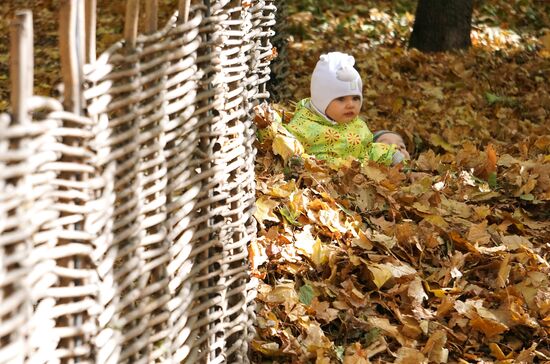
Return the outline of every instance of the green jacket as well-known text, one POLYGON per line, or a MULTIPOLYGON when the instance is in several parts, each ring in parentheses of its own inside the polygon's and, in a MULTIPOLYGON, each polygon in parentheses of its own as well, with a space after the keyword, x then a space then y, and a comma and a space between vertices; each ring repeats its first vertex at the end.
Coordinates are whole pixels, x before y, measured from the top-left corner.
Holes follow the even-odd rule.
POLYGON ((351 158, 361 161, 370 160, 387 165, 391 165, 395 147, 380 143, 373 143, 373 135, 364 121, 358 118, 344 124, 336 124, 309 108, 309 99, 303 99, 297 105, 295 113, 291 121, 285 126, 302 144, 307 154, 313 155, 319 159, 325 160, 334 167, 338 167, 351 158))

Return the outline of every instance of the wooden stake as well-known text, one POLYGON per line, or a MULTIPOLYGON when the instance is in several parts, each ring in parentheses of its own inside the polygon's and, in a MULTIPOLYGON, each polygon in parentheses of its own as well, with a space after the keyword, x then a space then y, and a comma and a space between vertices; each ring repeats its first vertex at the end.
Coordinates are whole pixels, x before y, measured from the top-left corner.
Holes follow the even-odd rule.
POLYGON ((179 16, 178 22, 181 23, 185 23, 188 21, 190 8, 190 0, 179 0, 178 8, 179 16))
POLYGON ((124 37, 129 47, 134 48, 136 44, 136 40, 138 31, 139 7, 139 0, 127 0, 126 14, 124 32, 124 37))
POLYGON ((31 122, 28 116, 27 101, 33 94, 33 69, 34 65, 33 50, 33 22, 32 13, 29 9, 15 12, 15 17, 11 23, 10 40, 11 44, 10 48, 10 67, 11 89, 11 100, 14 122, 23 124, 31 122))
POLYGON ((97 8, 97 0, 85 0, 85 25, 86 45, 85 49, 86 53, 85 60, 86 63, 93 63, 96 59, 96 38, 97 8))
POLYGON ((61 68, 64 87, 64 105, 66 110, 81 115, 83 106, 81 87, 82 81, 82 70, 84 55, 84 7, 83 0, 62 0, 60 11, 60 26, 59 31, 61 68))
POLYGON ((146 3, 146 32, 148 33, 152 33, 158 30, 158 0, 147 0, 146 3))

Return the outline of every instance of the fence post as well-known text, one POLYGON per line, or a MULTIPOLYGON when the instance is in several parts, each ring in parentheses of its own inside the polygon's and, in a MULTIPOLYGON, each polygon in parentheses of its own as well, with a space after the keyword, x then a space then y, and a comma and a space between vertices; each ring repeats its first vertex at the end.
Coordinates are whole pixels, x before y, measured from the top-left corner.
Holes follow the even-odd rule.
POLYGON ((96 59, 96 36, 97 4, 97 0, 85 0, 85 35, 86 39, 85 56, 85 63, 93 63, 96 59))
POLYGON ((186 23, 188 20, 189 16, 190 4, 190 0, 179 0, 178 9, 179 16, 178 19, 180 23, 186 23))
POLYGON ((158 28, 158 0, 147 0, 146 3, 146 16, 145 14, 146 19, 145 24, 146 22, 146 32, 149 33, 154 33, 158 28))
POLYGON ((10 136, 10 124, 29 125, 32 120, 29 113, 29 99, 33 93, 33 27, 31 10, 16 11, 10 26, 10 69, 12 117, 0 113, 0 131, 2 143, 0 151, 0 241, 0 363, 23 363, 29 353, 28 334, 32 332, 30 323, 33 313, 30 288, 31 284, 26 284, 32 265, 31 261, 28 257, 32 248, 33 218, 32 213, 37 211, 31 207, 37 192, 32 188, 38 183, 27 183, 29 174, 35 178, 26 157, 25 148, 29 149, 29 135, 10 136), (3 134, 7 132, 7 139, 3 134))
POLYGON ((124 31, 124 37, 127 43, 130 48, 134 48, 136 44, 137 35, 138 31, 139 7, 139 0, 127 0, 124 31))
MULTIPOLYGON (((83 79, 83 65, 86 54, 85 49, 88 44, 85 32, 85 25, 92 24, 85 21, 85 0, 62 0, 60 9, 59 42, 62 78, 64 86, 64 97, 63 104, 65 110, 77 115, 82 115, 85 106, 82 89, 83 79)), ((84 263, 81 257, 75 255, 57 262, 61 267, 72 269, 81 269, 84 263)), ((83 326, 84 318, 83 313, 66 314, 67 324, 79 328, 83 326)), ((69 351, 84 345, 82 336, 76 335, 66 344, 69 351)), ((81 173, 64 172, 58 176, 62 179, 81 181, 85 176, 81 173)), ((79 147, 81 141, 63 137, 63 143, 75 147, 79 147)), ((78 222, 70 226, 66 226, 71 230, 82 231, 83 227, 82 222, 78 222)), ((65 284, 77 286, 81 284, 80 280, 74 279, 65 284)), ((64 156, 61 162, 73 162, 72 157, 64 156)), ((64 245, 68 243, 69 239, 59 239, 58 245, 64 245)), ((71 123, 64 123, 64 127, 76 127, 71 123)), ((66 211, 62 211, 61 217, 68 216, 66 211)))
POLYGON ((77 114, 81 114, 83 104, 81 88, 82 82, 82 70, 84 55, 84 28, 82 0, 64 0, 61 2, 60 15, 59 40, 60 44, 60 55, 62 76, 64 87, 64 105, 66 110, 77 114))
POLYGON ((28 108, 27 101, 33 94, 33 80, 34 76, 33 71, 34 64, 33 51, 33 19, 31 10, 24 10, 15 12, 15 17, 11 25, 10 76, 11 80, 11 102, 14 122, 22 124, 31 122, 28 116, 28 108))

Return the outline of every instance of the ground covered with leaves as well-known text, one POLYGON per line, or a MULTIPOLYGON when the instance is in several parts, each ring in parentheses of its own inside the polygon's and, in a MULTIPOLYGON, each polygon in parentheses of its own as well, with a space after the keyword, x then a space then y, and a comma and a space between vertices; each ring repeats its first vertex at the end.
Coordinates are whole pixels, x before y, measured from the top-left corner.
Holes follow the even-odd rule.
MULTIPOLYGON (((258 279, 257 336, 252 344, 255 363, 550 363, 550 87, 550 59, 549 6, 546 2, 520 1, 513 5, 502 1, 476 2, 471 51, 427 55, 405 47, 414 19, 414 3, 359 1, 289 2, 289 74, 284 84, 292 102, 308 96, 310 74, 321 52, 336 51, 352 52, 364 81, 363 117, 372 130, 389 129, 402 133, 414 159, 410 165, 389 168, 373 164, 351 164, 336 171, 311 158, 289 158, 280 147, 269 142, 258 145, 256 217, 260 228, 258 240, 249 247, 254 276, 258 279)), ((292 103, 286 100, 271 106, 288 117, 292 112, 292 103)), ((269 112, 261 112, 258 119, 270 119, 269 112)))

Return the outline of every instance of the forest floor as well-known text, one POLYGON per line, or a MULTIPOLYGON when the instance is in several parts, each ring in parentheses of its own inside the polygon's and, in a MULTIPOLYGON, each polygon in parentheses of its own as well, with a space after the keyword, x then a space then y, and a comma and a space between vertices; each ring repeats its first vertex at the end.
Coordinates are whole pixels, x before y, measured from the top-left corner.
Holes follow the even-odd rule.
MULTIPOLYGON (((259 145, 256 171, 259 238, 249 247, 253 274, 258 281, 256 338, 252 342, 252 359, 257 363, 549 363, 550 357, 550 3, 538 0, 477 0, 472 34, 473 46, 469 51, 426 54, 406 48, 414 18, 414 1, 289 0, 287 28, 291 35, 285 55, 289 62, 289 72, 283 82, 286 98, 272 107, 291 115, 293 103, 309 95, 309 76, 321 52, 344 51, 354 55, 365 86, 362 115, 372 130, 389 129, 402 133, 413 158, 410 168, 423 177, 412 179, 404 168, 351 164, 336 172, 310 158, 286 166, 279 155, 281 146, 259 145)), ((35 94, 53 96, 60 80, 56 16, 59 0, 33 0, 30 4, 35 20, 35 94)), ((9 107, 9 22, 15 10, 30 6, 27 0, 9 0, 0 3, 0 113, 9 107)), ((98 0, 98 52, 121 38, 124 8, 122 1, 98 0)), ((161 23, 170 15, 166 10, 173 1, 161 0, 161 23)))
POLYGON ((402 167, 386 168, 375 164, 351 165, 335 171, 312 159, 282 163, 294 146, 267 142, 259 147, 257 162, 257 219, 260 223, 259 239, 250 248, 255 277, 259 278, 257 338, 253 341, 254 361, 260 363, 550 363, 550 18, 550 3, 536 2, 477 1, 472 30, 473 48, 467 51, 426 54, 406 48, 414 19, 414 2, 346 1, 300 1, 292 2, 286 24, 291 35, 285 55, 289 62, 289 74, 282 81, 281 93, 287 96, 273 107, 285 111, 285 120, 292 113, 293 103, 309 95, 309 77, 321 53, 341 51, 353 54, 364 83, 363 117, 372 130, 389 129, 402 133, 414 160, 409 167, 418 173, 414 179, 402 167))

